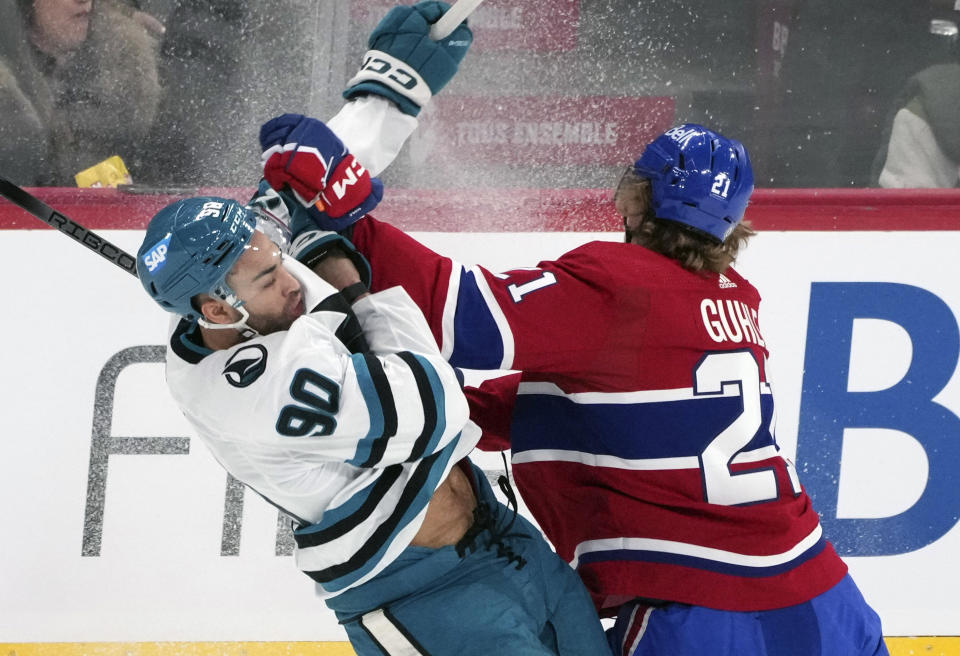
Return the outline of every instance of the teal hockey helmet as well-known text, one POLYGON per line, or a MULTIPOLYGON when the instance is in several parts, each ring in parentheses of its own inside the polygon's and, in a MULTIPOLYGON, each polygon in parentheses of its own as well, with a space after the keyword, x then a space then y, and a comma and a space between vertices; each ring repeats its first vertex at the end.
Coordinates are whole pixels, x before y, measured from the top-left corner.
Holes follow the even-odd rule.
POLYGON ((150 222, 137 256, 137 274, 145 290, 164 309, 191 319, 201 319, 199 311, 192 303, 192 299, 199 294, 208 294, 223 299, 238 308, 242 303, 226 282, 227 276, 250 242, 257 227, 257 214, 234 200, 210 196, 203 196, 178 201, 162 209, 150 222))

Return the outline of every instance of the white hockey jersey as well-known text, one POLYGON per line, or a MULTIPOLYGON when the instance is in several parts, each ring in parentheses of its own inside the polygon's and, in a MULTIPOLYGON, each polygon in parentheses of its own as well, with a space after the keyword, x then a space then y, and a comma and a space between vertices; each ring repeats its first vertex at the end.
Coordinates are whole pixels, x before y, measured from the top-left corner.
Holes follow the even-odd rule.
MULTIPOLYGON (((441 356, 423 314, 399 286, 361 299, 353 305, 371 353, 351 354, 335 336, 345 314, 319 309, 298 318, 288 331, 255 337, 226 350, 212 351, 203 347, 196 323, 175 320, 167 352, 167 380, 174 399, 215 457, 231 474, 291 516, 300 526, 295 532, 297 565, 318 583, 318 594, 327 598, 372 578, 407 547, 423 522, 429 500, 452 467, 476 445, 480 430, 467 422, 468 410, 457 375, 441 356)), ((284 266, 302 283, 306 307, 313 308, 335 290, 297 262, 285 257, 284 266)))

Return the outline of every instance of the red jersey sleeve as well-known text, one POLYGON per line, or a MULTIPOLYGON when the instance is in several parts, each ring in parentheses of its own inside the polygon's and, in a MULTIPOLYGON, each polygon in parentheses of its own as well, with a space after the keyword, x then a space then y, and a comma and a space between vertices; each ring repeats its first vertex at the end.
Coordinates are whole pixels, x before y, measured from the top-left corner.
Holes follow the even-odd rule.
POLYGON ((621 318, 642 316, 643 297, 625 297, 614 292, 619 286, 611 284, 609 267, 591 252, 589 245, 574 250, 555 261, 541 262, 535 267, 495 273, 479 266, 464 266, 437 254, 394 227, 369 217, 357 223, 352 237, 356 246, 372 263, 374 290, 401 284, 422 309, 444 354, 454 366, 476 369, 519 369, 531 375, 541 370, 556 373, 568 371, 582 372, 588 363, 590 371, 604 372, 603 361, 614 343, 623 340, 621 318))

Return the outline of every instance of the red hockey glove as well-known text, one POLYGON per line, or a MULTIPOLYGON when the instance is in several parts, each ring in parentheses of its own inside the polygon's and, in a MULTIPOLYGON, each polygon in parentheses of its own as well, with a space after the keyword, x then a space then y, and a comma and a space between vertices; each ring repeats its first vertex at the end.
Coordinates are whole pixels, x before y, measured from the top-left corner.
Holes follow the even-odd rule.
POLYGON ((336 135, 322 121, 294 114, 285 114, 266 122, 260 131, 264 177, 275 190, 280 191, 290 188, 321 229, 337 231, 343 230, 374 208, 382 198, 383 186, 380 180, 372 176, 348 151, 336 135))

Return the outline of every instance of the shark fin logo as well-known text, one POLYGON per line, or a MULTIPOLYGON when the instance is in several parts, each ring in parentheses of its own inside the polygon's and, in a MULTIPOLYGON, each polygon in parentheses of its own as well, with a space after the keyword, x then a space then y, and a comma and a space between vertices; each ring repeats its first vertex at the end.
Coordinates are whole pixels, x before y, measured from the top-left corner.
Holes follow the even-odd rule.
POLYGON ((247 387, 259 378, 266 371, 267 351, 261 344, 252 344, 243 347, 236 351, 228 360, 222 373, 230 385, 239 388, 247 387))

